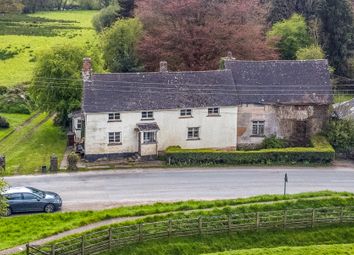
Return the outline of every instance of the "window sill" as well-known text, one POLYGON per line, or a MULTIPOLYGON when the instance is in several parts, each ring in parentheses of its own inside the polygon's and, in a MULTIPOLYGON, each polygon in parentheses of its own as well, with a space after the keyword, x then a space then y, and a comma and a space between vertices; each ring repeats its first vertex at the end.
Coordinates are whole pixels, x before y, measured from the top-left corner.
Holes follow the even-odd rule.
POLYGON ((219 114, 208 114, 207 117, 221 117, 221 115, 219 114))
POLYGON ((156 144, 156 140, 155 142, 143 142, 142 145, 149 145, 156 144))
POLYGON ((122 143, 109 143, 108 146, 115 146, 122 145, 122 143))
POLYGON ((190 141, 202 140, 199 138, 188 138, 185 140, 190 141))
POLYGON ((263 135, 250 135, 250 137, 254 137, 263 138, 267 136, 263 135))
POLYGON ((121 122, 123 120, 108 120, 108 122, 121 122))
POLYGON ((193 116, 180 116, 179 119, 186 119, 193 118, 193 116))
POLYGON ((141 121, 151 121, 156 119, 153 118, 145 118, 143 119, 142 117, 141 121))
POLYGON ((79 131, 80 130, 82 129, 80 128, 75 128, 75 130, 79 131))

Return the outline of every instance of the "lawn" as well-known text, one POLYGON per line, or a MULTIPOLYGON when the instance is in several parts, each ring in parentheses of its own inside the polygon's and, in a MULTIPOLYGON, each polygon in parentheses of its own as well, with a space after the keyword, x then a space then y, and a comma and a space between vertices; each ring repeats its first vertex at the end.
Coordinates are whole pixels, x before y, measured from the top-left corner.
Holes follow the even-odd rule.
POLYGON ((333 245, 314 245, 298 247, 286 247, 273 248, 261 249, 254 249, 234 251, 217 253, 207 254, 208 255, 305 255, 303 254, 310 255, 325 255, 330 254, 343 255, 354 254, 354 244, 335 244, 333 245))
POLYGON ((31 117, 31 115, 25 114, 14 114, 0 113, 0 116, 5 117, 6 119, 10 124, 10 128, 4 129, 0 129, 0 141, 6 136, 9 134, 24 122, 31 117))
POLYGON ((96 35, 91 25, 91 20, 97 11, 63 11, 59 12, 41 12, 29 16, 25 15, 0 16, 0 85, 11 86, 22 82, 26 82, 30 81, 32 75, 32 71, 35 64, 35 57, 37 53, 50 47, 60 44, 65 44, 84 45, 90 42, 95 43, 96 39, 96 35))
POLYGON ((177 214, 163 215, 146 218, 145 221, 154 221, 174 217, 192 217, 203 214, 222 214, 234 212, 246 212, 287 208, 299 208, 318 207, 348 205, 354 205, 354 199, 352 194, 348 193, 338 193, 326 191, 326 192, 305 193, 294 195, 289 195, 285 197, 280 195, 266 195, 243 199, 208 201, 193 201, 170 203, 159 203, 152 205, 147 205, 124 207, 99 211, 91 211, 73 212, 49 214, 41 214, 25 215, 18 217, 0 218, 0 250, 42 238, 81 226, 111 218, 135 216, 146 216, 161 213, 165 213, 180 212, 177 214), (202 210, 192 212, 185 216, 184 213, 191 210, 202 210), (273 204, 267 204, 271 201, 278 202, 273 204), (210 209, 205 211, 202 209, 210 209))
POLYGON ((29 174, 39 172, 42 165, 48 165, 50 157, 53 153, 57 155, 60 161, 62 159, 66 145, 66 140, 65 133, 58 127, 54 125, 52 119, 48 118, 47 114, 42 113, 34 117, 29 123, 10 135, 6 140, 0 143, 0 154, 5 154, 7 163, 5 175, 22 174, 29 174))

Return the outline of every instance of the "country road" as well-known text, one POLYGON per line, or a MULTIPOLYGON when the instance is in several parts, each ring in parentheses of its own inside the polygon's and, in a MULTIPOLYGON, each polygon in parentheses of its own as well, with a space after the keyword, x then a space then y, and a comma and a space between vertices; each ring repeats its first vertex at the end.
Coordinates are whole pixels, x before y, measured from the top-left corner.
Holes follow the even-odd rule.
POLYGON ((283 190, 283 181, 285 172, 288 172, 289 182, 287 187, 288 193, 295 193, 309 191, 329 190, 354 192, 354 169, 350 167, 289 168, 240 168, 194 168, 172 169, 158 169, 112 170, 89 172, 55 174, 51 175, 19 176, 4 178, 11 186, 32 186, 40 189, 53 191, 59 193, 64 200, 63 211, 108 208, 123 204, 133 204, 148 203, 160 201, 170 201, 196 199, 220 199, 251 196, 261 194, 281 194, 283 190))

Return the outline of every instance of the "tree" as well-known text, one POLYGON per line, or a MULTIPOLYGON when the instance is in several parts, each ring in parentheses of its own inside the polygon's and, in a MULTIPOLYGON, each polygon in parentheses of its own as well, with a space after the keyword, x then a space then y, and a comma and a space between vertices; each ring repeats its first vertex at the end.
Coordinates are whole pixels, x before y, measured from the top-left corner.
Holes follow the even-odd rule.
POLYGON ((92 23, 97 33, 98 32, 101 32, 105 29, 103 28, 109 27, 116 21, 119 15, 119 7, 116 5, 111 5, 109 6, 104 8, 97 14, 93 17, 92 23))
POLYGON ((84 49, 79 47, 68 45, 60 45, 54 47, 47 51, 43 52, 39 55, 37 63, 34 70, 31 93, 40 109, 47 112, 56 114, 56 123, 64 127, 68 125, 68 115, 71 111, 79 109, 81 105, 82 89, 82 83, 80 73, 82 66, 82 61, 85 56, 89 56, 93 59, 93 63, 96 68, 99 67, 98 57, 94 50, 91 48, 84 49))
POLYGON ((105 30, 102 35, 102 39, 103 57, 105 62, 105 66, 109 71, 114 72, 128 72, 142 70, 138 60, 136 50, 136 46, 141 36, 142 32, 142 26, 141 22, 137 19, 123 19, 117 21, 112 27, 105 30))
POLYGON ((329 141, 335 149, 336 151, 344 153, 349 153, 353 150, 354 146, 354 121, 352 120, 331 120, 325 132, 326 135, 329 141))
POLYGON ((321 47, 317 45, 310 45, 310 46, 303 48, 299 49, 296 53, 296 59, 298 60, 302 60, 319 59, 324 59, 325 57, 325 55, 321 47))
POLYGON ((347 62, 349 54, 349 49, 351 42, 353 38, 353 17, 352 8, 350 2, 346 0, 321 0, 319 14, 322 23, 321 30, 322 35, 321 42, 322 45, 329 58, 329 62, 335 69, 337 74, 346 75, 348 66, 347 67, 347 62))
POLYGON ((0 13, 21 13, 24 7, 24 6, 21 2, 21 0, 1 0, 0 3, 0 13))
POLYGON ((207 70, 218 68, 221 57, 225 56, 231 50, 238 59, 273 59, 278 57, 273 48, 266 44, 264 33, 264 14, 258 0, 227 0, 223 1, 205 0, 164 0, 142 0, 137 2, 136 15, 142 22, 144 26, 144 35, 138 45, 139 56, 146 70, 155 71, 161 60, 167 60, 170 70, 207 70))
POLYGON ((290 19, 278 22, 273 25, 272 28, 268 33, 268 39, 275 42, 275 46, 277 47, 281 54, 282 59, 296 59, 296 52, 301 48, 309 46, 311 42, 306 23, 304 18, 300 15, 294 14, 290 19))
POLYGON ((0 179, 0 216, 5 215, 6 215, 7 208, 8 206, 6 198, 2 195, 7 187, 7 183, 1 178, 0 179))

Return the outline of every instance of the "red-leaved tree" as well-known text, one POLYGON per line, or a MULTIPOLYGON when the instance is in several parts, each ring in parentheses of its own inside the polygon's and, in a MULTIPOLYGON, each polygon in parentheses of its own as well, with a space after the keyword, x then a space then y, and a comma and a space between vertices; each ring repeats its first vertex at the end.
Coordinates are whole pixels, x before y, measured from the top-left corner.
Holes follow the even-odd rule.
POLYGON ((156 70, 160 61, 164 60, 168 61, 170 70, 205 70, 218 68, 221 57, 225 56, 230 50, 237 59, 259 60, 274 59, 278 57, 274 49, 266 43, 264 29, 264 11, 258 0, 139 0, 137 4, 137 15, 143 23, 145 33, 138 46, 138 52, 147 72, 156 70))

